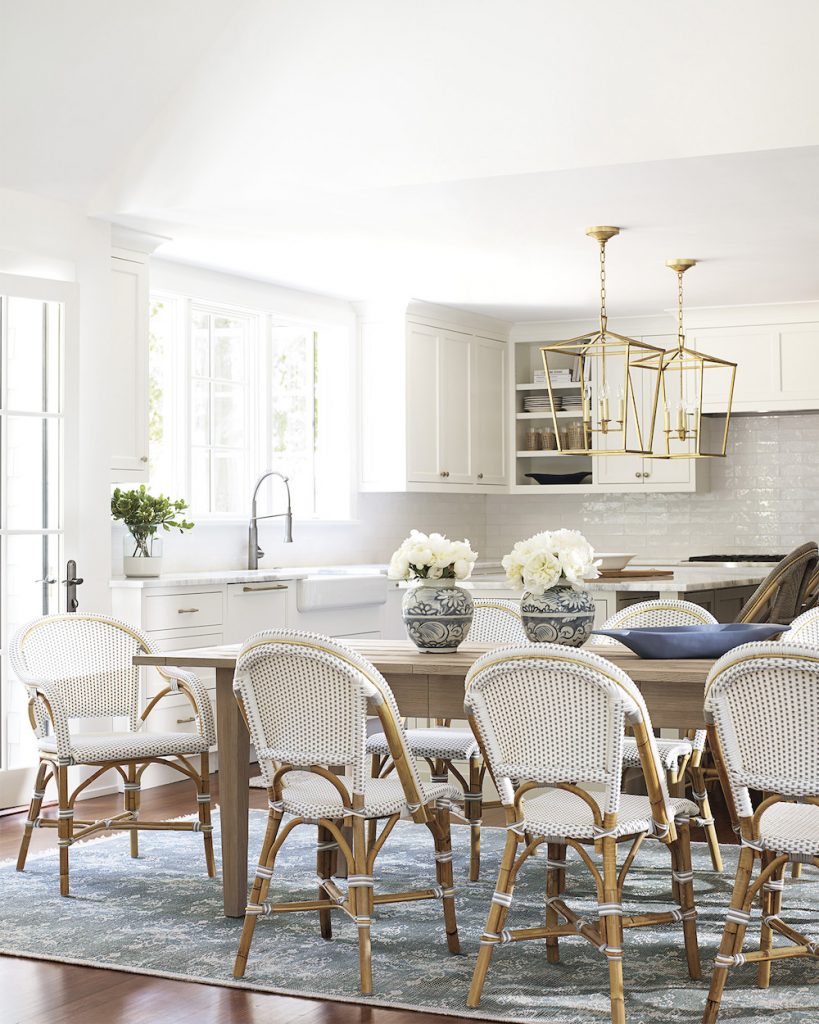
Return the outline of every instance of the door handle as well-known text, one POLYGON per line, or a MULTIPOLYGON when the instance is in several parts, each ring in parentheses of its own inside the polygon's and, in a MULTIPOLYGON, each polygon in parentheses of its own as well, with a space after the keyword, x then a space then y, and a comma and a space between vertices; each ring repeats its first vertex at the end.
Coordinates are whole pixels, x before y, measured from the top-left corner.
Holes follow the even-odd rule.
POLYGON ((287 584, 273 584, 271 585, 247 586, 248 585, 242 587, 243 593, 259 592, 264 591, 268 591, 287 590, 287 584))

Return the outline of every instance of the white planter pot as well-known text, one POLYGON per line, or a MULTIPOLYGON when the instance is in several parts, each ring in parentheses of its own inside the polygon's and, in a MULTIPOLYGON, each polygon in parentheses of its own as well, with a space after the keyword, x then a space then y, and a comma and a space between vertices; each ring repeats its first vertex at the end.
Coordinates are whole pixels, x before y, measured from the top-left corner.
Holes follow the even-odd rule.
POLYGON ((124 575, 129 578, 146 578, 159 577, 161 574, 163 560, 161 556, 147 557, 141 557, 123 556, 124 575))

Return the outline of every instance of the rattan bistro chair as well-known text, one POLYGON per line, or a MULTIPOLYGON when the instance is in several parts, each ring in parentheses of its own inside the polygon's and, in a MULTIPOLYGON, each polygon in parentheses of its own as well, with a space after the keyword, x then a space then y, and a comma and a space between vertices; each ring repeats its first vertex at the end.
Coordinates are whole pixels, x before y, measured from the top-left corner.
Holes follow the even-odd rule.
POLYGON ((801 613, 809 582, 813 579, 819 563, 819 549, 815 542, 808 542, 796 548, 776 565, 739 612, 735 621, 740 623, 765 622, 788 624, 801 613))
MULTIPOLYGON (((715 824, 709 802, 702 762, 706 744, 706 730, 690 730, 687 736, 676 739, 658 738, 656 742, 659 755, 670 784, 677 784, 687 777, 691 784, 693 799, 698 803, 699 815, 695 822, 703 827, 714 869, 721 872, 723 864, 715 824)), ((705 609, 691 602, 656 599, 636 603, 611 616, 601 628, 629 628, 713 624, 718 621, 705 609)), ((624 743, 624 767, 640 768, 640 758, 636 740, 627 737, 624 743)), ((591 647, 598 648, 614 645, 619 646, 618 641, 604 636, 595 636, 591 647)))
POLYGON ((155 653, 145 636, 125 623, 102 615, 74 614, 47 615, 23 626, 12 639, 9 652, 12 670, 29 692, 29 717, 38 740, 39 766, 16 868, 24 870, 33 827, 57 828, 61 895, 69 894, 69 848, 76 842, 102 830, 129 830, 131 857, 137 857, 139 830, 202 831, 208 876, 215 876, 210 808, 209 749, 216 741, 210 698, 195 675, 175 668, 157 669, 168 684, 140 711, 140 672, 131 659, 138 653, 155 653), (198 821, 147 821, 139 818, 141 778, 149 764, 164 764, 192 780, 196 788, 198 821), (104 820, 78 820, 75 816, 75 800, 101 774, 114 769, 124 782, 124 811, 104 820), (199 722, 197 733, 151 733, 141 729, 147 717, 165 695, 181 692, 187 697, 199 722), (82 732, 75 730, 73 719, 128 717, 128 731, 82 732), (58 815, 55 819, 39 815, 47 783, 54 779, 58 793, 58 815), (71 793, 69 789, 69 768, 78 764, 95 769, 71 793), (200 758, 198 771, 189 758, 200 758))
POLYGON ((422 899, 441 899, 449 952, 459 953, 454 897, 449 807, 458 790, 444 783, 422 783, 407 745, 393 693, 385 680, 370 662, 328 637, 284 630, 259 633, 246 642, 235 665, 234 691, 245 716, 270 798, 268 823, 234 967, 234 976, 243 977, 258 916, 306 910, 318 910, 321 936, 331 939, 331 910, 345 911, 357 924, 361 992, 367 995, 373 992, 370 931, 373 906, 422 899), (402 815, 427 826, 432 834, 437 884, 424 890, 374 895, 374 865, 379 852, 402 815), (318 825, 317 870, 319 890, 316 900, 279 903, 266 901, 279 849, 294 828, 305 823, 318 825), (366 746, 368 705, 378 714, 397 770, 391 777, 380 779, 370 777, 366 746), (348 867, 346 894, 333 878, 339 851, 348 867), (385 819, 380 833, 372 844, 366 842, 365 822, 385 819), (346 767, 346 779, 330 772, 329 765, 346 767), (352 846, 341 829, 352 828, 352 846), (282 827, 284 813, 294 816, 282 827))
MULTIPOLYGON (((470 827, 470 881, 478 881, 480 872, 480 833, 483 811, 483 788, 485 769, 476 740, 470 729, 452 727, 449 720, 437 720, 433 727, 408 729, 406 733, 408 746, 415 757, 427 761, 433 782, 447 782, 453 776, 461 786, 465 817, 470 827), (454 762, 466 763, 467 779, 454 762)), ((528 642, 522 626, 519 600, 501 599, 475 599, 474 614, 467 640, 476 643, 523 644, 528 642)), ((381 731, 369 736, 367 750, 372 759, 372 775, 379 778, 393 769, 386 738, 381 731)))
POLYGON ((548 963, 559 961, 558 938, 574 935, 584 938, 608 959, 612 1021, 624 1023, 622 928, 682 921, 690 977, 700 978, 688 818, 698 810, 689 800, 669 798, 650 720, 640 692, 626 673, 594 653, 548 644, 503 649, 484 656, 474 664, 466 679, 465 708, 500 792, 507 818, 505 847, 468 997, 468 1006, 478 1006, 494 950, 498 944, 546 938, 548 963), (672 889, 679 907, 666 912, 624 916, 621 902, 624 880, 644 838, 654 836, 670 848, 672 889), (506 919, 513 902, 515 880, 522 865, 543 844, 547 843, 546 925, 506 930, 506 919), (566 847, 574 849, 595 880, 598 900, 598 920, 582 921, 563 899, 566 847), (649 796, 621 795, 624 726, 634 728, 649 796), (632 846, 618 873, 616 858, 618 843, 629 840, 632 846), (595 791, 581 788, 593 783, 595 791))
POLYGON ((713 972, 703 1022, 715 1024, 729 969, 756 962, 758 987, 766 988, 770 981, 771 962, 782 958, 819 956, 819 944, 780 919, 786 864, 809 863, 819 868, 819 651, 815 646, 768 642, 744 645, 726 654, 713 666, 706 684, 705 709, 712 753, 734 804, 740 827, 741 849, 734 888, 713 972), (759 949, 746 953, 741 952, 756 898, 761 898, 761 933, 759 949), (755 811, 748 790, 763 790, 767 795, 755 811), (773 947, 774 933, 790 943, 773 947), (760 870, 754 881, 755 864, 760 870))
POLYGON ((782 633, 779 638, 780 642, 787 644, 795 644, 815 646, 819 647, 819 608, 813 607, 803 613, 791 622, 790 629, 782 633))

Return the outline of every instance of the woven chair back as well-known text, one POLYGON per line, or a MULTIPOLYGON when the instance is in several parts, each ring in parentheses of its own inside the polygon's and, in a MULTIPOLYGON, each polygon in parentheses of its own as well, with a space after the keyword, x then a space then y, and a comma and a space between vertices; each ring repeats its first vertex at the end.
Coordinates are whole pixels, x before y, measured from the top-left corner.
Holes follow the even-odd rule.
POLYGON ((233 689, 242 707, 259 760, 260 772, 270 787, 276 765, 313 766, 344 766, 350 773, 354 793, 362 794, 370 771, 370 759, 366 752, 368 705, 378 713, 410 805, 420 803, 421 784, 414 759, 409 753, 394 696, 387 682, 369 661, 328 637, 299 631, 277 630, 258 633, 246 641, 237 660, 233 689))
POLYGON ((752 813, 749 788, 796 797, 819 794, 819 649, 796 643, 765 642, 744 645, 728 653, 714 665, 706 682, 705 717, 714 723, 719 744, 719 755, 724 763, 738 814, 746 817, 752 813))
POLYGON ((620 798, 624 728, 628 724, 644 732, 648 746, 646 779, 656 822, 667 825, 671 818, 664 773, 659 760, 648 713, 640 692, 627 674, 595 653, 549 644, 536 644, 489 653, 478 660, 467 675, 465 704, 505 803, 511 803, 514 795, 513 780, 535 781, 545 785, 594 783, 605 788, 604 812, 617 813, 620 798))
MULTIPOLYGON (((717 621, 711 613, 694 603, 685 601, 656 599, 636 603, 621 610, 607 619, 601 628, 613 629, 618 628, 636 628, 712 624, 717 621)), ((602 636, 593 636, 593 646, 621 646, 614 638, 602 636)))
POLYGON ((819 567, 810 576, 806 582, 802 606, 804 611, 810 610, 819 606, 819 567))
POLYGON ((505 599, 476 599, 474 603, 474 616, 467 640, 476 643, 522 644, 528 642, 522 624, 519 600, 505 599))
POLYGON ((140 669, 132 663, 134 655, 152 651, 145 636, 127 624, 105 616, 73 613, 45 616, 28 623, 15 634, 9 650, 12 670, 23 681, 47 683, 58 692, 67 718, 128 716, 131 730, 138 728, 140 689, 140 669))
POLYGON ((819 645, 819 608, 813 608, 801 614, 791 622, 790 629, 781 634, 780 641, 786 644, 797 644, 805 646, 819 645))
POLYGON ((802 609, 808 583, 815 573, 819 564, 819 549, 815 542, 808 542, 796 548, 779 563, 759 586, 740 611, 735 620, 742 623, 767 622, 788 624, 799 615, 802 609))

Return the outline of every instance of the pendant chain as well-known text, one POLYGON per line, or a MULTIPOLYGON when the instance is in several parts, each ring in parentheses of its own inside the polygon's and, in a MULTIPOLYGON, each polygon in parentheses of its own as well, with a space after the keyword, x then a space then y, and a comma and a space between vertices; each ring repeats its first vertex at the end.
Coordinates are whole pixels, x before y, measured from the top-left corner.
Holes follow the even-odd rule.
POLYGON ((678 283, 678 345, 680 350, 682 350, 684 343, 683 314, 683 271, 677 271, 678 283))
POLYGON ((606 297, 606 240, 601 238, 600 245, 600 313, 601 333, 605 333, 607 320, 606 297))

